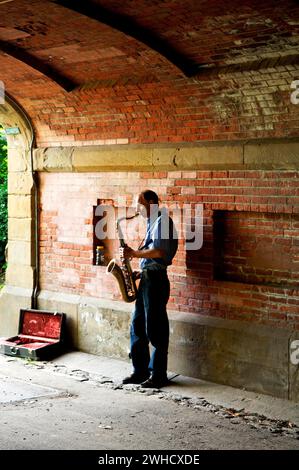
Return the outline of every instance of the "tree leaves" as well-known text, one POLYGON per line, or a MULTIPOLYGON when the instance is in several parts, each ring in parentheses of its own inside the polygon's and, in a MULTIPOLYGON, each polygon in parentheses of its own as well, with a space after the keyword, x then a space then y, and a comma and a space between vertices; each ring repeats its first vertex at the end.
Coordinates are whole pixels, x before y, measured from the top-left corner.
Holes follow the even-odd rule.
POLYGON ((7 241, 7 224, 8 220, 7 201, 7 144, 5 136, 2 129, 0 127, 0 268, 2 268, 5 262, 5 248, 7 241))

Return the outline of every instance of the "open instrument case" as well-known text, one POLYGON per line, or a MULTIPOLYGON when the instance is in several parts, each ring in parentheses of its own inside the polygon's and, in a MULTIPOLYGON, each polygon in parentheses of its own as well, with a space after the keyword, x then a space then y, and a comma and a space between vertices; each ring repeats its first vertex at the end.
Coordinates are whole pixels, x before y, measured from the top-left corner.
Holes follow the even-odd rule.
POLYGON ((29 358, 35 360, 42 360, 50 358, 60 354, 63 349, 65 338, 65 313, 60 313, 29 309, 20 309, 19 332, 17 336, 6 338, 0 338, 0 353, 11 356, 18 357, 29 358))

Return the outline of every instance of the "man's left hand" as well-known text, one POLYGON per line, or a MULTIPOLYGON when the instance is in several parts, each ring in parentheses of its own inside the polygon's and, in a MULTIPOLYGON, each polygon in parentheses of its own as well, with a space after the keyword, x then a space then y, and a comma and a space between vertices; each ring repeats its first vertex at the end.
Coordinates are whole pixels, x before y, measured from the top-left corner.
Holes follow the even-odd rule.
POLYGON ((134 250, 128 246, 123 247, 119 248, 119 253, 121 261, 123 259, 129 259, 134 257, 134 250))

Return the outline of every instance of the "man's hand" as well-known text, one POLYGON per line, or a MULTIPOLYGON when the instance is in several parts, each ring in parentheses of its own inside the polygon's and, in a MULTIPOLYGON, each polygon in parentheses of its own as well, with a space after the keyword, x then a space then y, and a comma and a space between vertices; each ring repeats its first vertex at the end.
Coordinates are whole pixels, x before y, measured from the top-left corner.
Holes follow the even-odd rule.
POLYGON ((135 253, 133 249, 128 246, 124 246, 126 247, 120 247, 119 250, 119 255, 121 260, 128 259, 129 259, 133 258, 135 253))
POLYGON ((165 251, 161 249, 151 248, 153 249, 139 250, 134 250, 131 248, 127 246, 119 248, 119 255, 122 262, 124 259, 139 258, 164 258, 165 256, 165 251))
POLYGON ((137 271, 136 269, 134 272, 133 270, 133 276, 134 280, 137 280, 141 278, 142 271, 140 270, 137 271))

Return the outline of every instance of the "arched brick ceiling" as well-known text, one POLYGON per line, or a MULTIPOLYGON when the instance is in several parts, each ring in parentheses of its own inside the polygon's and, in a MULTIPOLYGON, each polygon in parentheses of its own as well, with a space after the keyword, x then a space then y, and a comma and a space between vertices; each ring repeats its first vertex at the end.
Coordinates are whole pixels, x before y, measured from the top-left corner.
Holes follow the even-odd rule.
MULTIPOLYGON (((63 78, 76 86, 82 85, 88 81, 107 79, 107 73, 110 79, 119 80, 123 82, 130 77, 146 77, 153 73, 158 77, 169 74, 169 62, 162 56, 152 51, 149 47, 129 36, 100 22, 47 1, 28 1, 17 0, 6 5, 5 22, 0 30, 0 49, 7 53, 10 61, 12 57, 26 64, 27 75, 30 71, 27 65, 32 65, 34 69, 55 80, 55 72, 57 77, 57 82, 63 86, 63 78), (14 31, 20 31, 20 38, 13 35, 14 31), (20 15, 20 6, 23 11, 20 15)), ((4 71, 6 58, 2 56, 1 60, 4 71)), ((4 6, 0 4, 0 14, 4 6)), ((73 87, 66 86, 67 91, 73 87)), ((16 63, 16 68, 21 66, 16 63)))
POLYGON ((58 3, 82 12, 92 10, 87 6, 92 4, 94 13, 98 11, 98 17, 111 23, 115 22, 116 27, 121 26, 134 35, 134 26, 142 34, 143 29, 145 38, 154 37, 163 43, 165 48, 169 48, 179 54, 183 69, 190 70, 189 75, 196 74, 197 70, 196 65, 200 68, 201 64, 224 64, 228 62, 236 62, 246 54, 255 57, 259 54, 267 53, 267 47, 275 47, 278 52, 281 45, 294 52, 295 44, 292 40, 293 34, 298 33, 299 6, 296 2, 287 0, 283 2, 250 0, 231 0, 227 2, 219 0, 129 0, 125 1, 117 0, 87 0, 83 3, 79 0, 53 0, 58 3), (182 64, 185 59, 186 67, 182 64))
MULTIPOLYGON (((299 26, 296 20, 299 16, 299 7, 294 0, 287 0, 281 3, 267 0, 263 2, 253 0, 222 2, 215 0, 159 0, 67 0, 14 0, 0 5, 1 22, 0 33, 0 49, 17 60, 31 66, 69 90, 86 82, 106 78, 108 71, 111 79, 123 81, 128 77, 128 73, 138 76, 153 74, 159 79, 163 79, 175 67, 185 75, 192 76, 205 73, 211 67, 241 64, 246 67, 246 63, 252 64, 263 59, 275 58, 293 63, 298 59, 299 26)), ((1 62, 6 61, 2 54, 1 62)))
POLYGON ((6 91, 24 107, 33 119, 40 143, 48 145, 50 138, 54 144, 73 140, 126 142, 133 143, 171 140, 181 141, 245 137, 248 129, 254 129, 253 137, 272 135, 278 136, 285 132, 294 135, 295 130, 287 125, 289 110, 288 82, 296 78, 294 65, 298 66, 299 24, 299 6, 296 0, 277 1, 273 0, 232 0, 228 2, 216 0, 65 0, 15 0, 0 4, 0 79, 5 83, 6 91), (278 106, 283 116, 278 120, 268 118, 266 106, 254 103, 256 114, 249 114, 246 95, 242 87, 255 87, 255 95, 264 96, 266 83, 262 75, 234 77, 233 72, 272 70, 273 75, 280 66, 286 76, 283 89, 273 89, 269 106, 278 106))

